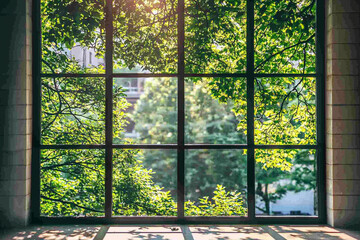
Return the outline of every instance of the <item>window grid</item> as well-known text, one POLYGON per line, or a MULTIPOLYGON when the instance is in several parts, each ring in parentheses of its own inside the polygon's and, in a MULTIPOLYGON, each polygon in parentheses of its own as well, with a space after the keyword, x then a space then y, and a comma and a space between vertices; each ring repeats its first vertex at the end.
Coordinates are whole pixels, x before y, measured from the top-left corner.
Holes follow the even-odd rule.
POLYGON ((105 13, 106 33, 105 74, 78 74, 74 73, 58 74, 41 74, 41 31, 40 0, 34 0, 33 9, 33 40, 33 71, 34 75, 33 92, 33 146, 32 157, 33 161, 32 176, 32 219, 36 222, 71 222, 92 223, 96 222, 119 223, 262 223, 293 223, 312 224, 325 222, 325 163, 325 130, 324 71, 324 31, 323 26, 324 20, 324 0, 316 0, 316 74, 288 74, 278 73, 274 74, 254 73, 254 0, 247 0, 247 32, 246 41, 247 51, 246 56, 247 64, 245 73, 197 74, 186 74, 184 56, 185 25, 184 18, 184 0, 178 0, 178 74, 128 73, 113 73, 113 25, 112 0, 106 0, 105 13), (101 217, 71 218, 66 217, 62 218, 40 217, 40 149, 105 149, 105 218, 101 217), (177 149, 178 156, 177 167, 177 180, 178 217, 112 217, 112 160, 113 149, 177 149), (41 117, 41 77, 106 77, 106 96, 105 100, 106 108, 105 131, 106 137, 105 144, 77 145, 72 144, 66 145, 41 145, 40 127, 41 117), (141 77, 176 77, 178 84, 178 144, 113 144, 113 133, 112 118, 113 100, 112 91, 114 77, 128 78, 141 77), (184 217, 185 185, 185 153, 186 149, 247 149, 247 189, 248 217, 184 217), (313 145, 254 145, 254 79, 263 77, 316 77, 316 118, 317 144, 313 145), (255 215, 255 149, 317 149, 317 178, 318 216, 302 217, 264 217, 255 215), (185 77, 245 77, 247 81, 247 144, 185 144, 184 138, 185 132, 185 104, 184 81, 185 77))

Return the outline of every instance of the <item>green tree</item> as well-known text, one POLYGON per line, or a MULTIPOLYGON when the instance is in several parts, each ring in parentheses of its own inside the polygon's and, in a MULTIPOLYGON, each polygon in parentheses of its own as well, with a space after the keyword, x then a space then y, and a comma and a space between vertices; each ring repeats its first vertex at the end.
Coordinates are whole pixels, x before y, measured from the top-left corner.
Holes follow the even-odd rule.
MULTIPOLYGON (((246 143, 246 135, 236 130, 238 122, 232 110, 233 104, 222 104, 213 99, 205 81, 194 83, 188 78, 185 89, 186 96, 185 103, 185 134, 187 143, 196 143, 237 144, 246 143)), ((218 183, 227 188, 239 191, 244 193, 246 186, 246 156, 243 151, 225 150, 187 150, 186 155, 186 175, 187 199, 193 201, 203 196, 211 196, 218 183), (225 165, 221 159, 226 159, 225 165)), ((131 118, 136 120, 135 130, 140 134, 139 142, 150 143, 173 143, 177 142, 176 105, 177 89, 176 80, 168 78, 155 78, 145 82, 144 92, 135 106, 131 118)), ((172 189, 176 182, 176 175, 173 168, 178 154, 174 151, 170 154, 166 151, 146 151, 145 155, 146 161, 145 166, 152 169, 157 173, 154 177, 159 184, 167 189, 172 189)))
MULTIPOLYGON (((256 184, 255 184, 257 199, 256 208, 264 214, 268 215, 272 214, 270 204, 282 199, 289 191, 297 193, 303 191, 316 190, 316 162, 314 158, 316 151, 308 150, 257 150, 256 155, 264 156, 264 155, 270 158, 274 156, 276 151, 281 151, 281 154, 288 156, 287 160, 292 166, 290 171, 279 168, 267 168, 265 163, 257 162, 256 167, 256 184)), ((314 211, 317 207, 315 202, 314 211)))
MULTIPOLYGON (((313 73, 315 69, 314 39, 315 29, 315 0, 285 0, 273 1, 257 0, 255 4, 255 71, 259 73, 313 73)), ((186 1, 185 12, 186 22, 185 26, 186 72, 196 73, 243 72, 245 67, 246 1, 222 0, 186 1)), ((172 1, 139 2, 131 1, 114 1, 114 29, 115 62, 122 67, 132 68, 138 66, 151 72, 176 72, 176 3, 172 1)), ((314 78, 261 78, 255 80, 257 91, 255 96, 256 108, 256 144, 298 144, 315 143, 314 108, 314 78), (299 112, 306 113, 303 121, 293 117, 299 112), (298 101, 298 106, 289 106, 292 101, 298 101), (304 133, 310 133, 304 138, 304 133)), ((64 49, 73 47, 77 43, 84 47, 95 48, 98 57, 104 56, 104 2, 100 0, 90 0, 86 2, 69 0, 59 0, 55 1, 42 1, 43 37, 43 57, 48 58, 58 72, 81 72, 70 65, 61 66, 70 60, 64 49)), ((225 102, 229 99, 235 100, 234 109, 237 116, 246 116, 246 108, 242 101, 237 103, 237 99, 243 99, 246 94, 246 87, 238 88, 238 81, 218 81, 208 81, 213 89, 212 96, 220 101, 225 102)), ((238 128, 246 131, 246 118, 242 118, 238 128)), ((50 71, 44 63, 44 72, 50 71)))
MULTIPOLYGON (((185 12, 185 53, 186 59, 185 70, 189 73, 229 73, 245 71, 246 61, 246 1, 223 0, 186 1, 185 12)), ((280 0, 276 1, 256 0, 255 5, 255 72, 260 73, 315 73, 315 36, 315 0, 280 0)), ((177 7, 175 1, 163 0, 147 2, 141 1, 121 1, 116 0, 113 7, 114 17, 114 57, 115 67, 133 68, 139 65, 144 71, 176 73, 177 45, 177 7)), ((42 144, 93 144, 104 143, 104 78, 42 78, 42 144)), ((98 58, 104 57, 105 49, 105 35, 104 0, 42 0, 41 4, 42 26, 42 71, 46 73, 104 73, 104 67, 82 66, 69 54, 69 49, 79 46, 94 49, 98 58)), ((287 78, 255 78, 255 144, 314 144, 316 139, 315 118, 315 78, 287 78)), ((101 181, 103 174, 103 152, 99 150, 68 151, 52 150, 42 150, 42 185, 43 203, 51 204, 41 211, 56 215, 62 213, 70 214, 70 210, 60 210, 67 205, 78 209, 78 214, 93 214, 88 208, 98 211, 102 199, 94 195, 103 196, 101 187, 95 188, 94 183, 101 181), (92 194, 98 202, 88 201, 86 196, 92 194), (97 174, 88 172, 92 169, 97 169, 97 174), (75 177, 80 172, 83 177, 75 177)), ((216 78, 200 80, 193 78, 192 82, 204 84, 212 98, 223 104, 232 104, 238 131, 233 139, 246 135, 246 82, 241 80, 216 78)), ((277 169, 290 172, 294 164, 288 159, 294 159, 298 155, 294 150, 286 153, 279 151, 271 154, 261 153, 256 155, 256 163, 261 163, 264 170, 277 169)), ((127 121, 123 114, 129 106, 125 99, 121 88, 114 88, 115 109, 114 116, 116 138, 120 138, 127 121)), ((143 171, 141 163, 132 161, 137 152, 129 152, 123 160, 133 165, 132 171, 115 181, 125 181, 127 175, 133 180, 138 176, 151 176, 150 172, 143 171)), ((157 209, 147 210, 148 206, 126 205, 120 196, 114 196, 120 201, 118 205, 125 207, 116 210, 119 214, 136 209, 137 214, 154 214, 161 211, 157 209)), ((144 192, 142 199, 157 195, 150 192, 160 190, 139 184, 136 188, 144 192)), ((195 132, 203 126, 194 126, 192 135, 204 141, 215 141, 195 132)), ((227 139, 218 137, 211 128, 205 129, 221 143, 227 139)), ((118 173, 124 164, 119 164, 118 173)), ((217 194, 222 194, 220 187, 217 194)))
MULTIPOLYGON (((100 216, 104 214, 105 192, 104 186, 105 170, 104 164, 105 154, 104 150, 49 150, 42 150, 41 165, 41 213, 50 216, 80 216, 84 215, 93 216, 100 216)), ((42 80, 42 141, 43 145, 62 144, 99 144, 104 143, 105 113, 104 81, 99 78, 47 78, 42 80)), ((153 179, 153 172, 150 167, 144 167, 141 158, 142 152, 138 150, 116 150, 113 157, 114 161, 113 196, 113 211, 115 215, 176 215, 176 203, 170 193, 165 191, 153 179)), ((234 214, 246 212, 242 204, 242 197, 235 192, 227 193, 223 187, 219 186, 217 190, 213 187, 215 205, 207 205, 205 201, 201 208, 191 204, 187 205, 187 211, 194 212, 201 215, 218 214, 234 214), (228 201, 221 204, 228 204, 219 209, 218 205, 229 197, 228 201), (206 213, 200 209, 207 209, 206 213), (232 206, 233 202, 238 204, 232 206)), ((127 123, 125 111, 129 106, 121 87, 114 87, 114 123, 115 133, 114 138, 121 138, 127 123)))
MULTIPOLYGON (((309 160, 314 153, 296 150, 257 150, 256 155, 257 162, 256 183, 256 191, 259 201, 258 205, 264 202, 264 207, 257 206, 258 210, 270 215, 270 203, 274 203, 283 197, 289 191, 297 192, 315 189, 315 181, 314 160, 309 160), (280 186, 279 181, 291 181, 280 186), (285 160, 277 158, 284 155, 285 160), (269 191, 275 186, 275 191, 269 191)), ((206 79, 205 81, 197 81, 196 84, 188 80, 185 86, 186 97, 185 102, 186 113, 185 132, 187 143, 246 143, 245 134, 236 130, 238 123, 232 110, 234 104, 221 104, 211 96, 211 87, 206 82, 219 80, 206 79)), ((195 200, 202 196, 211 196, 216 185, 220 183, 229 189, 236 189, 243 192, 246 185, 246 155, 239 151, 227 150, 189 150, 186 155, 186 175, 187 199, 195 200)), ((140 133, 140 142, 151 143, 157 143, 165 141, 176 142, 176 113, 175 108, 177 84, 170 84, 175 80, 166 78, 159 78, 146 81, 144 93, 136 104, 131 119, 137 119, 135 130, 140 133)), ((145 153, 146 159, 145 167, 152 169, 159 174, 154 175, 155 182, 168 189, 175 185, 176 179, 172 171, 176 157, 176 152, 171 153, 159 151, 150 151, 145 153)), ((276 97, 273 103, 269 99, 267 104, 277 104, 276 97)), ((300 123, 306 121, 301 119, 300 123)))

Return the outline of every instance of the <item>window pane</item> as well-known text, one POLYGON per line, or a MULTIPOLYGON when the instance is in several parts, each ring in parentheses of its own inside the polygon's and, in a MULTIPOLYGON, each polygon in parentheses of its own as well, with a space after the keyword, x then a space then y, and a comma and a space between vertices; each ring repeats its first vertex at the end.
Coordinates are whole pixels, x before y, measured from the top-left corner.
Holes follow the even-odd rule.
POLYGON ((114 144, 164 144, 177 142, 177 80, 173 78, 114 78, 114 144))
POLYGON ((60 144, 101 144, 105 142, 105 84, 103 78, 42 78, 42 90, 41 111, 42 115, 41 128, 41 132, 42 136, 41 141, 43 145, 60 144))
POLYGON ((247 185, 247 157, 243 150, 238 150, 231 149, 227 150, 187 150, 185 156, 185 216, 247 216, 247 211, 246 191, 247 185))
POLYGON ((105 192, 105 168, 104 166, 105 150, 41 150, 41 173, 40 177, 41 181, 40 191, 41 199, 41 215, 46 216, 76 216, 80 217, 91 216, 104 216, 105 192))
POLYGON ((316 109, 315 104, 316 82, 315 78, 261 78, 255 79, 255 144, 277 144, 281 145, 288 144, 302 144, 307 145, 312 144, 316 144, 316 109))
POLYGON ((285 0, 274 1, 262 0, 256 0, 255 3, 255 57, 255 72, 270 73, 315 73, 315 19, 316 1, 310 0, 297 0, 293 1, 285 0))
POLYGON ((104 73, 105 34, 104 5, 99 1, 89 1, 85 4, 78 1, 63 1, 59 2, 53 1, 47 1, 41 0, 41 10, 42 32, 41 36, 42 40, 42 73, 104 73))
POLYGON ((232 1, 228 0, 206 1, 195 1, 187 0, 185 3, 185 73, 223 73, 244 72, 246 65, 246 1, 232 1))
POLYGON ((292 150, 274 149, 270 150, 258 149, 255 151, 256 165, 256 214, 261 215, 317 215, 316 173, 316 150, 292 150))
POLYGON ((176 181, 176 165, 177 155, 176 150, 139 150, 115 149, 113 157, 113 214, 117 216, 176 216, 177 212, 176 193, 177 184, 176 181))
POLYGON ((246 143, 246 80, 242 78, 241 79, 227 78, 187 78, 185 84, 185 139, 186 143, 226 144, 239 144, 246 143))
POLYGON ((166 0, 136 1, 125 1, 113 0, 114 26, 114 72, 131 72, 172 73, 177 72, 177 1, 166 0))

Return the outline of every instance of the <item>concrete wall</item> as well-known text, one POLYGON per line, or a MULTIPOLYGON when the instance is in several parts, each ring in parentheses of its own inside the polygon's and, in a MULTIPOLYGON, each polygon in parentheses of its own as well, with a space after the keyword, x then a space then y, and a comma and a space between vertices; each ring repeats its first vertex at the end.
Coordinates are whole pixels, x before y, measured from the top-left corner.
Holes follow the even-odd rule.
POLYGON ((0 228, 4 227, 21 226, 28 224, 30 203, 31 142, 32 123, 31 121, 32 111, 32 96, 31 92, 32 78, 31 67, 32 69, 31 57, 31 0, 0 0, 0 21, 1 25, 0 48, 0 228))
POLYGON ((327 158, 327 211, 328 223, 333 226, 342 227, 349 227, 360 226, 360 110, 359 70, 360 64, 360 0, 327 0, 326 5, 326 24, 327 40, 326 44, 327 60, 326 65, 327 69, 326 86, 326 130, 327 148, 326 152, 327 158))

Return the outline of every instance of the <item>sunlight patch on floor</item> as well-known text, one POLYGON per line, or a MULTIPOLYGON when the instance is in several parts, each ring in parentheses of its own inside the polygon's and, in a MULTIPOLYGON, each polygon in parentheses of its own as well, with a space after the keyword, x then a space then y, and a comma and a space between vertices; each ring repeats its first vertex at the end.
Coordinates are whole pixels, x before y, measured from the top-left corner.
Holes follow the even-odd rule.
POLYGON ((248 240, 282 240, 286 239, 297 240, 353 240, 360 239, 360 233, 343 230, 339 230, 325 225, 244 225, 187 225, 105 225, 99 226, 79 225, 63 226, 52 226, 28 227, 21 230, 13 231, 6 234, 0 234, 0 240, 97 240, 237 240, 241 239, 248 240))

